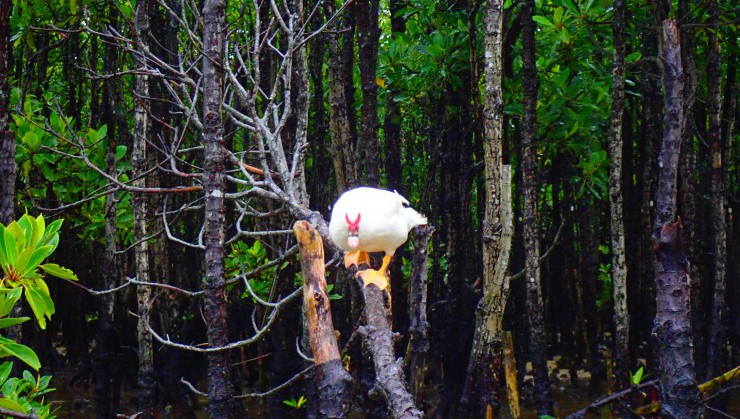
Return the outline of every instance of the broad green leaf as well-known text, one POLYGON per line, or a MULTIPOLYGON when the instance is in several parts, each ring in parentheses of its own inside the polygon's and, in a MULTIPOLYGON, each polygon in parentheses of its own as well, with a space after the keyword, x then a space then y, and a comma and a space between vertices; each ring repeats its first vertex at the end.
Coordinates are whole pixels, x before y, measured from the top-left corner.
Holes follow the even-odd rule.
POLYGON ((45 231, 41 242, 44 244, 48 244, 46 242, 56 233, 57 233, 61 226, 63 221, 62 219, 58 219, 53 222, 47 226, 46 231, 45 231))
POLYGON ((40 265, 40 268, 44 270, 47 273, 62 279, 73 280, 77 281, 78 278, 74 272, 67 268, 62 267, 57 264, 51 263, 40 265))
POLYGON ((17 402, 7 398, 0 398, 0 407, 11 411, 20 412, 24 414, 28 412, 19 404, 17 402))
POLYGON ((6 316, 12 309, 13 307, 20 298, 22 292, 22 288, 18 288, 10 289, 0 289, 0 317, 6 316))
POLYGON ((31 256, 24 272, 22 273, 24 277, 26 273, 31 272, 36 269, 41 262, 53 252, 55 246, 49 245, 45 246, 42 246, 34 250, 31 256))
POLYGON ((554 12, 553 16, 553 20, 556 25, 558 25, 562 24, 563 20, 563 15, 564 9, 561 7, 557 7, 554 12))
POLYGON ((39 229, 38 220, 30 215, 28 218, 32 228, 30 236, 27 244, 29 248, 34 248, 43 234, 43 231, 39 229))
POLYGON ((18 324, 20 324, 30 319, 29 317, 20 317, 16 318, 0 318, 0 329, 2 329, 18 324))
POLYGON ((37 287, 26 288, 25 296, 27 301, 31 307, 35 317, 41 329, 46 329, 46 320, 51 318, 55 311, 53 302, 48 295, 48 290, 45 292, 37 287))
POLYGON ((9 361, 7 361, 0 365, 0 383, 4 383, 7 379, 12 371, 13 363, 9 361))
POLYGON ((24 379, 29 382, 34 384, 35 387, 36 382, 36 378, 32 375, 30 371, 26 370, 24 370, 22 374, 24 379))
POLYGON ((579 11, 577 7, 573 2, 572 0, 563 0, 563 4, 574 14, 579 14, 579 11))
POLYGON ((31 235, 32 235, 33 227, 31 223, 30 218, 26 212, 17 222, 17 223, 23 235, 24 241, 23 239, 23 243, 26 247, 30 243, 31 235))
POLYGON ((29 247, 23 250, 18 256, 14 264, 16 272, 21 273, 25 271, 32 254, 33 254, 33 248, 29 247))
POLYGON ((118 161, 122 159, 125 155, 127 151, 127 147, 124 145, 117 145, 116 148, 116 161, 118 161))
POLYGON ((555 26, 550 20, 543 16, 536 15, 538 16, 532 16, 532 20, 545 26, 552 27, 554 28, 555 26))
POLYGON ((40 362, 37 356, 32 349, 24 345, 16 343, 9 339, 0 336, 0 350, 2 353, 0 356, 14 356, 36 370, 40 369, 40 362))
POLYGON ((1 223, 0 225, 0 265, 5 266, 7 262, 5 248, 5 242, 4 238, 5 232, 5 228, 1 223))
POLYGON ((17 256, 16 239, 11 231, 9 227, 4 230, 4 235, 6 263, 9 265, 13 265, 15 263, 17 256))

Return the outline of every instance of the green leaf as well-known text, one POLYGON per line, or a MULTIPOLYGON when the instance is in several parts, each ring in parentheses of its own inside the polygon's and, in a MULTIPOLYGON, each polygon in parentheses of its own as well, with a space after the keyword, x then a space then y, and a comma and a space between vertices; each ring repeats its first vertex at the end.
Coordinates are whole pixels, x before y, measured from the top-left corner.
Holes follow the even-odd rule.
POLYGON ((543 16, 542 16, 537 15, 532 17, 532 20, 542 25, 555 28, 554 27, 556 26, 550 20, 543 16))
POLYGON ((26 212, 17 222, 17 223, 22 233, 23 239, 24 237, 23 243, 25 246, 30 247, 29 245, 33 229, 29 216, 26 212))
POLYGON ((24 345, 16 343, 9 339, 0 336, 0 356, 13 356, 27 364, 34 369, 37 370, 41 367, 39 359, 32 349, 24 345))
POLYGON ((29 247, 23 250, 17 258, 14 265, 16 272, 21 273, 25 271, 29 261, 33 252, 33 248, 29 247))
POLYGON ((6 260, 7 265, 14 265, 17 257, 16 239, 10 229, 11 228, 5 228, 4 231, 5 252, 6 260))
POLYGON ((556 25, 558 25, 562 24, 563 20, 563 15, 564 9, 561 7, 557 7, 554 12, 553 16, 553 20, 556 25))
POLYGON ((4 383, 7 379, 12 371, 13 363, 9 361, 7 361, 0 365, 0 383, 4 383))
POLYGON ((44 270, 47 273, 62 279, 78 281, 78 278, 74 272, 67 268, 62 267, 57 264, 51 263, 40 265, 40 268, 44 270))
POLYGON ((639 385, 641 382, 643 377, 644 369, 642 366, 635 372, 635 374, 630 373, 630 383, 633 385, 639 385))
POLYGON ((36 382, 36 380, 33 376, 28 370, 24 370, 22 374, 24 379, 27 381, 31 383, 35 386, 36 382))
POLYGON ((47 242, 53 237, 55 233, 57 233, 61 226, 63 221, 62 219, 58 219, 51 223, 46 229, 42 238, 41 243, 44 244, 48 244, 47 242))
POLYGON ((117 145, 116 148, 116 161, 118 161, 122 159, 125 155, 127 150, 127 146, 123 145, 117 145))
POLYGON ((627 63, 631 63, 636 62, 640 60, 642 56, 640 51, 636 51, 626 56, 628 57, 625 58, 625 59, 627 63))
POLYGON ((3 267, 3 268, 8 264, 6 256, 5 247, 5 242, 4 238, 5 232, 5 228, 1 223, 0 225, 0 263, 3 267))
POLYGON ((563 4, 574 14, 579 14, 579 11, 577 7, 573 2, 572 0, 563 0, 563 4))
POLYGON ((42 261, 52 253, 55 247, 51 245, 42 246, 34 250, 30 258, 26 267, 22 274, 23 277, 28 273, 34 271, 42 261))
POLYGON ((29 317, 21 317, 17 318, 0 318, 0 329, 2 329, 15 325, 20 324, 30 319, 29 317))
POLYGON ((0 407, 11 411, 20 412, 24 414, 28 412, 19 404, 17 402, 7 398, 0 398, 0 407))
POLYGON ((20 298, 22 292, 22 288, 18 288, 10 289, 0 289, 0 317, 4 317, 11 311, 13 307, 20 298))
POLYGON ((55 312, 55 308, 46 283, 41 279, 36 279, 26 288, 25 296, 34 313, 40 328, 45 329, 46 325, 46 319, 51 317, 55 312))
POLYGON ((31 226, 31 233, 27 242, 27 246, 30 248, 35 248, 38 241, 43 235, 43 230, 40 230, 37 219, 29 215, 28 219, 31 226))

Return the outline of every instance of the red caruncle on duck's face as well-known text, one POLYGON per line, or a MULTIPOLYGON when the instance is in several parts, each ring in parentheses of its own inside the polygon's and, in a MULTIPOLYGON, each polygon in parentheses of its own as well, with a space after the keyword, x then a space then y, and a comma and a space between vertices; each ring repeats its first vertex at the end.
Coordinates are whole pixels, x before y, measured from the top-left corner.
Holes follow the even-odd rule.
POLYGON ((359 234, 358 236, 359 225, 361 218, 361 214, 359 213, 354 221, 350 220, 349 215, 345 213, 345 220, 347 224, 348 234, 348 246, 353 249, 357 248, 359 245, 359 234))

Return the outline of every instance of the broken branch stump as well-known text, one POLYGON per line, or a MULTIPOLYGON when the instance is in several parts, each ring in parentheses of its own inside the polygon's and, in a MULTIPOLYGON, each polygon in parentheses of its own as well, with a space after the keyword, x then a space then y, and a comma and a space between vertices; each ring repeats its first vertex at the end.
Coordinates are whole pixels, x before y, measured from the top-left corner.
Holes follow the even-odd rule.
POLYGON ((351 378, 343 367, 331 316, 330 300, 327 291, 325 276, 323 242, 317 231, 307 221, 297 221, 293 227, 299 246, 301 267, 303 278, 303 289, 306 320, 314 361, 316 365, 315 376, 319 398, 318 403, 318 410, 320 417, 331 418, 346 418, 350 405, 351 378))

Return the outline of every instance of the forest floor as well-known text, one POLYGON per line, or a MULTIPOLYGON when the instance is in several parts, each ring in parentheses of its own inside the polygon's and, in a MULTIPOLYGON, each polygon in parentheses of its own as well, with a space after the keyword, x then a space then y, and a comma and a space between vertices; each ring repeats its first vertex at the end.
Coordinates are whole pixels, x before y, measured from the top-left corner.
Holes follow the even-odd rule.
MULTIPOLYGON (((68 368, 53 371, 52 387, 56 388, 49 399, 58 403, 59 407, 56 413, 60 419, 91 419, 95 417, 93 407, 94 399, 93 388, 88 379, 76 377, 78 371, 68 368)), ((578 370, 578 387, 574 386, 571 380, 569 371, 563 368, 559 368, 557 360, 552 360, 547 363, 550 368, 556 417, 562 418, 584 407, 599 398, 589 394, 588 387, 590 376, 589 372, 583 369, 578 370)), ((532 402, 532 375, 525 375, 524 383, 521 387, 521 399, 522 419, 537 419, 537 415, 532 402)), ((121 400, 121 413, 131 414, 135 413, 136 389, 130 385, 124 385, 121 400)), ((727 413, 734 417, 740 417, 740 397, 729 396, 728 400, 727 413)), ((195 413, 196 418, 207 418, 206 408, 206 399, 199 400, 200 410, 195 413)), ((505 402, 499 419, 510 418, 508 407, 505 402)), ((600 410, 601 418, 609 418, 610 410, 607 406, 600 410)), ((292 417, 301 417, 300 412, 296 412, 292 417)), ((740 396, 740 392, 736 391, 734 396, 740 396)), ((531 365, 526 366, 531 370, 531 365)))

